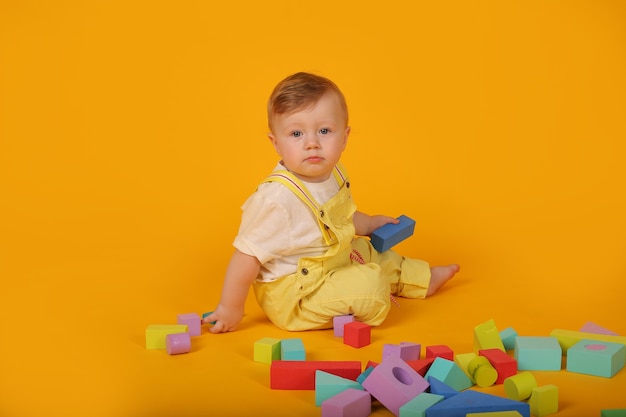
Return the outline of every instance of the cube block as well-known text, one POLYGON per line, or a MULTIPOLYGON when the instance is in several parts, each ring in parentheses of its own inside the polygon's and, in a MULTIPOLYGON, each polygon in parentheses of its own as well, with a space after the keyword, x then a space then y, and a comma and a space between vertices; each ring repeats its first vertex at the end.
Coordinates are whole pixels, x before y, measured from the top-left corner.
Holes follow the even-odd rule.
POLYGON ((364 346, 369 345, 371 341, 371 326, 365 323, 354 321, 355 322, 348 323, 344 325, 344 333, 343 340, 344 344, 346 344, 356 348, 360 348, 364 346))
POLYGON ((454 360, 454 353, 452 349, 446 345, 435 345, 431 346, 427 346, 425 349, 425 357, 428 358, 442 357, 443 358, 452 361, 454 360))
POLYGON ((604 377, 612 377, 625 366, 626 358, 626 349, 625 345, 621 344, 583 339, 568 349, 566 369, 571 372, 586 374, 604 377))
POLYGON ((253 356, 254 361, 259 362, 270 364, 274 360, 281 360, 281 339, 267 337, 258 340, 254 343, 254 347, 253 356))
POLYGON ((333 328, 335 337, 343 337, 344 333, 344 328, 345 324, 350 323, 355 321, 354 315, 342 315, 340 316, 335 316, 333 319, 333 328))
POLYGON ((294 361, 298 360, 302 361, 306 360, 306 354, 302 340, 299 338, 294 338, 290 339, 285 339, 281 340, 280 346, 281 352, 281 360, 292 360, 294 361))
POLYGON ((200 316, 196 313, 187 313, 185 314, 181 314, 177 315, 177 324, 184 324, 188 326, 188 332, 190 336, 197 336, 201 335, 201 320, 200 316))
POLYGON ((518 335, 515 329, 509 327, 499 332, 499 335, 505 348, 505 350, 512 350, 514 349, 514 345, 515 339, 518 335))
POLYGON ((545 385, 547 386, 537 387, 533 389, 529 400, 531 414, 536 417, 542 417, 553 414, 558 412, 558 387, 551 385, 545 385))
POLYGON ((383 349, 383 353, 382 357, 384 361, 387 357, 398 357, 406 361, 412 361, 419 360, 421 351, 421 345, 416 343, 408 342, 402 342, 399 344, 384 344, 383 349))

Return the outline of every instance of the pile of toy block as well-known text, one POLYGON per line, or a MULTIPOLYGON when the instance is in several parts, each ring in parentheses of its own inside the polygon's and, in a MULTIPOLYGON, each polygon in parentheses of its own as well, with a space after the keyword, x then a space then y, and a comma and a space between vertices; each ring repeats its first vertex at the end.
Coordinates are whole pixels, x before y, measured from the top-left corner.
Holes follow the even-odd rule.
MULTIPOLYGON (((555 330, 548 336, 519 336, 512 327, 499 332, 493 319, 474 327, 474 344, 472 352, 455 354, 447 345, 425 346, 425 358, 420 358, 421 344, 410 342, 384 344, 381 363, 369 361, 363 370, 359 361, 307 361, 302 339, 288 339, 264 338, 254 343, 254 360, 270 364, 270 388, 285 390, 315 390, 315 405, 321 407, 322 417, 365 417, 371 414, 372 400, 376 400, 397 417, 531 416, 541 417, 556 413, 558 409, 558 388, 552 384, 539 387, 531 371, 542 370, 561 370, 562 358, 566 355, 567 371, 611 378, 624 367, 626 359, 626 337, 618 336, 588 322, 580 331, 555 330), (474 385, 485 387, 503 383, 506 399, 471 389, 474 385)), ((340 316, 335 319, 335 336, 342 337, 347 345, 359 348, 369 343, 370 327, 347 316, 340 316)), ((602 416, 625 416, 626 410, 602 410, 602 416)))
MULTIPOLYGON (((158 324, 148 325, 145 331, 146 345, 146 349, 162 349, 166 350, 168 354, 173 355, 181 354, 190 352, 192 345, 191 341, 193 336, 200 336, 202 331, 201 328, 202 324, 201 317, 196 313, 187 313, 177 315, 177 324, 158 324)), ((202 314, 202 319, 212 313, 211 312, 202 314)))

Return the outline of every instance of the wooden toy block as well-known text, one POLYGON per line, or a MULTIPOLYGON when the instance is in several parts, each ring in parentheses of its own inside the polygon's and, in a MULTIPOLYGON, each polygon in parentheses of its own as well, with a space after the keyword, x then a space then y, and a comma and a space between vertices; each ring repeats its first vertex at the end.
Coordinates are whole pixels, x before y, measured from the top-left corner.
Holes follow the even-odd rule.
POLYGON ((531 395, 533 389, 538 386, 533 374, 527 371, 523 371, 504 380, 504 387, 507 398, 514 400, 521 401, 528 399, 531 395))
POLYGON ((354 380, 361 374, 361 363, 358 361, 295 361, 275 360, 271 362, 270 371, 270 385, 271 389, 287 390, 315 390, 315 374, 318 369, 335 375, 354 380))
POLYGON ((399 412, 399 417, 424 417, 427 409, 432 406, 445 399, 440 395, 423 392, 412 399, 400 407, 399 412))
POLYGON ((476 384, 480 387, 488 387, 494 385, 498 377, 498 373, 486 357, 482 356, 477 356, 468 364, 468 370, 472 376, 476 384))
POLYGON ((167 325, 148 325, 145 331, 146 341, 146 349, 166 349, 166 336, 169 334, 184 333, 188 331, 188 326, 186 325, 178 324, 174 325, 171 324, 167 325))
POLYGON ((469 369, 469 364, 478 354, 471 352, 460 354, 455 355, 454 361, 459 367, 474 384, 475 382, 469 372, 468 367, 469 369))
POLYGON ((398 357, 406 361, 412 361, 420 359, 421 345, 416 343, 408 342, 402 342, 399 344, 384 344, 383 349, 383 356, 382 354, 383 361, 389 357, 398 357))
POLYGON ((166 337, 166 350, 168 354, 173 355, 186 353, 190 352, 191 348, 191 341, 190 334, 187 332, 183 333, 168 334, 166 337))
POLYGON ((328 373, 324 371, 317 370, 315 374, 315 406, 321 406, 324 401, 332 397, 349 388, 363 390, 363 388, 359 382, 328 373))
POLYGON ((290 339, 285 339, 281 340, 280 346, 281 352, 281 360, 287 360, 298 361, 296 360, 305 361, 306 359, 306 354, 302 340, 299 338, 294 338, 290 339))
POLYGON ((184 314, 177 314, 177 324, 184 324, 188 326, 188 332, 190 336, 197 336, 201 335, 201 320, 200 316, 196 313, 188 313, 184 314))
POLYGON ((472 390, 466 390, 455 395, 430 407, 426 412, 426 417, 464 417, 468 414, 475 413, 481 413, 509 411, 516 411, 524 417, 530 417, 530 409, 528 404, 523 402, 517 401, 488 394, 472 390))
POLYGON ((618 336, 618 334, 599 325, 592 322, 586 322, 581 328, 579 331, 597 334, 602 334, 607 335, 618 336))
POLYGON ((501 339, 504 346, 505 350, 512 350, 514 349, 514 345, 515 339, 518 335, 516 331, 511 327, 509 327, 499 332, 500 339, 501 339))
POLYGON ((345 324, 350 323, 355 321, 354 315, 342 315, 340 316, 335 316, 333 319, 333 328, 335 337, 343 337, 344 333, 344 328, 345 324))
POLYGON ((402 214, 398 219, 400 223, 396 224, 388 223, 372 232, 370 236, 372 246, 379 252, 383 252, 387 250, 409 237, 414 233, 415 224, 414 220, 402 214))
POLYGON ((397 357, 389 357, 378 365, 362 383, 363 387, 395 415, 398 416, 400 407, 427 389, 429 385, 426 380, 409 366, 401 359, 397 357))
POLYGON ((254 347, 253 356, 254 361, 264 363, 271 364, 273 360, 281 360, 281 339, 267 337, 258 340, 254 343, 254 347))
POLYGON ((361 390, 350 388, 323 402, 321 406, 321 411, 322 417, 368 417, 371 413, 371 405, 372 401, 371 396, 368 392, 361 390))
POLYGON ((438 357, 437 356, 426 374, 426 378, 432 377, 436 378, 455 389, 458 391, 464 390, 474 385, 470 379, 460 367, 454 362, 438 357))
POLYGON ((371 326, 365 323, 361 322, 353 321, 355 322, 348 323, 344 325, 344 335, 343 340, 344 344, 346 344, 356 348, 360 348, 364 346, 369 345, 371 341, 371 326))
POLYGON ((550 334, 550 336, 555 337, 558 341, 563 351, 564 355, 569 348, 583 339, 607 342, 618 343, 626 345, 626 336, 616 336, 610 335, 576 331, 565 330, 561 329, 555 329, 550 334))
POLYGON ((529 401, 531 414, 536 417, 542 417, 559 412, 558 411, 558 387, 551 385, 547 385, 545 386, 533 388, 529 401))
POLYGON ((505 349, 497 328, 493 319, 491 319, 486 322, 478 325, 474 329, 474 353, 478 354, 478 351, 484 349, 497 348, 505 352, 505 349))
POLYGON ((567 371, 610 378, 612 377, 625 366, 626 358, 626 349, 625 345, 616 343, 597 341, 583 339, 568 349, 566 367, 567 371))
POLYGON ((426 358, 428 359, 424 359, 412 360, 406 361, 407 364, 422 376, 425 376, 430 367, 436 358, 426 358))
POLYGON ((515 411, 493 411, 495 412, 475 413, 470 413, 466 414, 466 417, 522 417, 522 416, 519 412, 515 411))
POLYGON ((495 384, 502 384, 505 379, 516 374, 518 370, 517 363, 514 358, 498 349, 487 349, 479 351, 479 354, 487 358, 491 364, 496 370, 498 374, 495 384))
POLYGON ((518 336, 515 342, 514 357, 517 362, 518 370, 561 370, 562 355, 562 351, 557 339, 553 337, 531 336, 518 336))
POLYGON ((607 409, 601 410, 601 417, 626 417, 626 408, 622 409, 607 409))
MULTIPOLYGON (((206 312, 202 314, 202 319, 206 318, 207 317, 213 313, 211 310, 210 312, 206 312)), ((216 322, 217 321, 214 321, 210 322, 210 324, 214 325, 216 322)))
POLYGON ((427 381, 430 385, 430 393, 440 395, 444 397, 444 398, 448 398, 454 395, 458 394, 458 391, 434 377, 431 376, 427 378, 427 381))
POLYGON ((428 358, 442 357, 443 358, 452 361, 454 360, 454 353, 452 349, 446 345, 435 345, 431 346, 427 346, 425 350, 425 357, 428 358))

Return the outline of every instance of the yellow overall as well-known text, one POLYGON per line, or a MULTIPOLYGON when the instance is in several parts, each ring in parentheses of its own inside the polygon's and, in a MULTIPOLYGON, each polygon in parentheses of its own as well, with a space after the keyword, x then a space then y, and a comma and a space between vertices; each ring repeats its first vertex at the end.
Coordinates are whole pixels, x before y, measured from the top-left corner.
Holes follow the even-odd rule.
POLYGON ((254 289, 258 304, 277 327, 292 331, 332 328, 334 316, 353 314, 356 320, 375 326, 383 322, 390 310, 390 294, 411 298, 425 298, 430 280, 430 268, 427 262, 403 257, 391 250, 381 253, 377 252, 366 238, 355 236, 353 217, 356 207, 351 197, 349 181, 341 166, 337 166, 333 172, 341 189, 325 204, 319 205, 299 179, 287 171, 276 171, 262 182, 278 182, 288 187, 312 210, 318 221, 322 235, 329 247, 325 254, 315 257, 300 258, 296 272, 271 282, 255 282, 254 289))

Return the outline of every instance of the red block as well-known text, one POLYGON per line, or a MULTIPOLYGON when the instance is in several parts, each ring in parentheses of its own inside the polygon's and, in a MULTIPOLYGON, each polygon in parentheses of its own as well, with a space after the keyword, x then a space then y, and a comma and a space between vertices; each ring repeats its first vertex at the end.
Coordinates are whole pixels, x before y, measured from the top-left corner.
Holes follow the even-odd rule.
POLYGON ((454 362, 454 355, 453 350, 446 345, 434 345, 432 346, 427 346, 425 356, 427 358, 433 358, 440 357, 454 362))
POLYGON ((345 324, 344 329, 344 336, 343 343, 358 348, 371 344, 371 326, 365 323, 356 321, 349 323, 345 324))
POLYGON ((361 374, 361 362, 357 361, 293 361, 275 360, 271 362, 270 373, 270 385, 271 389, 293 390, 315 390, 315 371, 320 370, 339 376, 356 381, 357 377, 361 374))
POLYGON ((420 359, 416 360, 406 361, 406 363, 423 377, 424 377, 430 367, 434 361, 436 357, 429 357, 431 358, 420 359))
POLYGON ((501 350, 492 348, 490 349, 479 350, 479 355, 486 357, 494 368, 495 368, 498 374, 495 384, 502 384, 506 378, 516 375, 518 370, 517 363, 514 358, 501 350))

